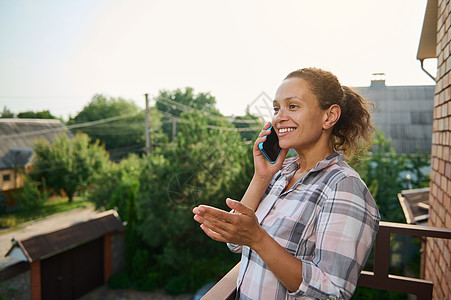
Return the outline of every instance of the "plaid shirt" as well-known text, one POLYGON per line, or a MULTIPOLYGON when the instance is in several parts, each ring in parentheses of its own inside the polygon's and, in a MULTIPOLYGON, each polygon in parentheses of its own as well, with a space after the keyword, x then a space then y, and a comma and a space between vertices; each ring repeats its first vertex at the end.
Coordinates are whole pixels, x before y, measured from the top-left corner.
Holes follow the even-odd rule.
POLYGON ((302 261, 302 282, 297 291, 289 293, 256 253, 247 246, 227 244, 232 251, 242 253, 241 264, 237 284, 239 299, 308 299, 312 298, 323 299, 350 299, 355 289, 359 275, 369 255, 378 228, 380 217, 377 207, 365 184, 358 175, 344 160, 344 156, 340 152, 336 152, 320 162, 292 187, 287 191, 283 191, 299 166, 296 158, 287 159, 268 187, 256 211, 256 215, 262 227, 283 247, 291 254, 302 261))

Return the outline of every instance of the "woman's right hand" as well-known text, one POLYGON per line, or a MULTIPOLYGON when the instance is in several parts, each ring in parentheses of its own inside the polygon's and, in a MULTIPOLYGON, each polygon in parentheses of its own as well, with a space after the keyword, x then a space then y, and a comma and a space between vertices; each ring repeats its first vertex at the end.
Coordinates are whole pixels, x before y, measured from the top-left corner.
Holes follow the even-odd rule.
POLYGON ((259 148, 259 144, 265 141, 267 136, 270 134, 271 130, 268 129, 272 126, 269 121, 263 128, 259 135, 254 144, 253 154, 254 158, 254 176, 257 179, 267 181, 269 182, 273 177, 281 168, 289 149, 283 149, 278 158, 276 162, 272 164, 268 161, 262 152, 259 148))

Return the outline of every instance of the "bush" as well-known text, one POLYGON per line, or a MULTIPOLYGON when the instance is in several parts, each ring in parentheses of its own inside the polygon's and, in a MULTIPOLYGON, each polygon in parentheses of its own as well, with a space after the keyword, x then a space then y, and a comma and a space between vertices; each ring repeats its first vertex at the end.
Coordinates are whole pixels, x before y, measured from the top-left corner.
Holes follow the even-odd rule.
POLYGON ((13 193, 13 197, 17 200, 18 205, 25 210, 34 210, 42 207, 48 198, 48 194, 45 187, 45 183, 44 181, 41 190, 38 188, 38 184, 30 179, 29 177, 25 177, 24 182, 24 186, 19 190, 13 193))
POLYGON ((112 275, 108 281, 108 287, 112 289, 127 289, 131 287, 132 280, 130 278, 127 272, 125 271, 112 275))
POLYGON ((6 194, 1 191, 0 192, 0 216, 6 213, 7 205, 7 198, 6 194))

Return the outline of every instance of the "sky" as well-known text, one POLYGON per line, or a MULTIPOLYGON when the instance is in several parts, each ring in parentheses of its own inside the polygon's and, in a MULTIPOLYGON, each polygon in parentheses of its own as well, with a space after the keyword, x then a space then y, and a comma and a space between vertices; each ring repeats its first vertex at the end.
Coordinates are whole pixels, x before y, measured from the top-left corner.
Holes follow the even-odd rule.
MULTIPOLYGON (((368 86, 375 73, 385 73, 386 85, 434 85, 433 81, 422 71, 416 58, 427 0, 281 0, 277 1, 257 0, 231 0, 227 1, 207 0, 76 0, 0 0, 0 110, 5 106, 13 112, 49 110, 53 114, 66 119, 77 115, 96 93, 135 101, 142 108, 145 104, 145 92, 152 98, 157 96, 160 90, 193 87, 196 92, 207 92, 216 97, 218 110, 225 115, 244 115, 247 106, 251 106, 263 94, 271 98, 284 77, 291 71, 305 67, 319 67, 330 71, 337 75, 341 83, 348 86, 368 86)), ((436 73, 436 60, 430 60, 424 65, 432 73, 436 73)))

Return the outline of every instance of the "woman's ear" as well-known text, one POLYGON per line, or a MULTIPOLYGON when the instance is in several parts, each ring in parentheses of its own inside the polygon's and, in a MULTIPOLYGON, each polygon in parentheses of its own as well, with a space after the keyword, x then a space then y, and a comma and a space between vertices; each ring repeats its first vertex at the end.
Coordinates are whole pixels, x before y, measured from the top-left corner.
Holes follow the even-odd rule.
POLYGON ((333 127, 338 121, 341 115, 341 109, 339 105, 335 104, 332 104, 328 109, 325 115, 325 120, 323 123, 323 129, 326 130, 333 127))

